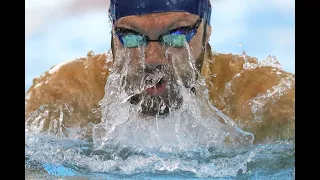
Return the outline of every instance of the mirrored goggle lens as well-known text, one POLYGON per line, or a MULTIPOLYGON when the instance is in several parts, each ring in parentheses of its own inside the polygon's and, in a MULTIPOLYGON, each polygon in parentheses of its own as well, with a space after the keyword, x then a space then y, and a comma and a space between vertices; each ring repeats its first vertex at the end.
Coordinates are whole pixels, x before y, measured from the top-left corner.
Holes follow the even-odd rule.
POLYGON ((131 34, 129 35, 121 36, 121 35, 119 36, 120 40, 122 43, 124 47, 128 47, 129 48, 141 46, 146 44, 146 41, 144 37, 140 35, 137 35, 131 34))
POLYGON ((185 42, 186 44, 187 38, 186 40, 186 35, 182 34, 167 34, 169 35, 164 35, 161 40, 164 45, 175 47, 180 47, 184 46, 185 42))

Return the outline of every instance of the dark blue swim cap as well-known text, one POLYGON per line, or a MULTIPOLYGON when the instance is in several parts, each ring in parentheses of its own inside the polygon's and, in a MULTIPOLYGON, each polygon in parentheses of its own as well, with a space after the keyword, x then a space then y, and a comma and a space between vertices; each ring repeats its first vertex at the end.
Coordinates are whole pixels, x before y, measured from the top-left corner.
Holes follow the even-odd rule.
POLYGON ((210 0, 111 0, 110 3, 109 15, 113 23, 117 20, 122 17, 133 15, 141 15, 160 12, 187 12, 193 14, 199 15, 201 17, 206 21, 208 25, 210 25, 211 7, 210 0))

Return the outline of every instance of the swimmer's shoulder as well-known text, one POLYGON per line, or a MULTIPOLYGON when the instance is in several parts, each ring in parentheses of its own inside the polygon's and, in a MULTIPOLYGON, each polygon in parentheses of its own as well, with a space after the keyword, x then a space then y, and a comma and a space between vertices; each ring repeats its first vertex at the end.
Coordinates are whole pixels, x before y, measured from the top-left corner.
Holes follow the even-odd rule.
POLYGON ((33 111, 39 108, 39 106, 47 104, 53 104, 66 103, 70 102, 83 108, 92 106, 93 104, 97 104, 104 95, 104 87, 108 74, 108 62, 110 62, 107 58, 111 58, 110 51, 106 53, 94 55, 91 50, 86 57, 77 58, 63 62, 52 67, 40 76, 33 79, 33 83, 27 92, 25 100, 26 106, 26 113, 33 111))
POLYGON ((216 107, 233 119, 245 130, 255 134, 255 141, 261 141, 267 137, 277 137, 286 138, 294 135, 294 131, 295 111, 294 107, 295 103, 295 74, 283 70, 277 60, 272 57, 268 57, 264 60, 258 60, 257 58, 246 56, 246 62, 243 55, 217 53, 212 55, 211 63, 207 60, 207 66, 204 73, 208 83, 210 98, 216 107), (260 121, 265 123, 259 123, 260 121))

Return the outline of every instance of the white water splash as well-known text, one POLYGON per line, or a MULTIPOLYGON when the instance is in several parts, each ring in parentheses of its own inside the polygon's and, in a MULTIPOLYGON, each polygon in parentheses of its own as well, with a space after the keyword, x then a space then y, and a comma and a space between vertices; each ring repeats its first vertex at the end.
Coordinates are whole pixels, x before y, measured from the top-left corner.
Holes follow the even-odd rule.
POLYGON ((243 64, 243 69, 245 70, 254 69, 260 67, 270 67, 281 70, 282 68, 282 67, 276 57, 274 56, 269 55, 266 59, 258 62, 258 64, 254 63, 251 63, 247 61, 243 64))
MULTIPOLYGON (((199 147, 212 147, 224 149, 235 149, 240 147, 244 147, 252 144, 253 138, 252 134, 244 132, 228 117, 223 114, 217 109, 210 104, 206 87, 204 87, 204 80, 201 76, 197 82, 195 79, 197 71, 195 67, 195 61, 190 52, 190 48, 186 48, 189 56, 189 61, 180 59, 168 50, 165 53, 171 55, 174 74, 177 78, 177 82, 180 94, 183 98, 183 104, 178 110, 170 109, 169 116, 165 117, 158 116, 150 117, 140 115, 141 104, 133 105, 127 100, 136 94, 151 86, 146 86, 141 82, 136 90, 131 90, 129 94, 121 84, 133 67, 129 67, 130 61, 130 56, 129 52, 123 51, 117 53, 116 59, 126 59, 121 71, 115 71, 110 74, 106 86, 106 95, 100 103, 102 112, 102 120, 100 124, 92 124, 93 130, 93 137, 95 148, 100 150, 112 145, 120 144, 121 146, 128 147, 140 150, 145 150, 165 152, 171 152, 182 151, 199 147), (183 70, 188 69, 192 72, 190 77, 191 81, 191 87, 196 87, 198 96, 196 95, 187 88, 185 88, 181 75, 183 70), (118 112, 121 108, 121 113, 118 112)), ((154 80, 156 77, 147 76, 154 80)), ((159 74, 159 79, 163 76, 159 74)))

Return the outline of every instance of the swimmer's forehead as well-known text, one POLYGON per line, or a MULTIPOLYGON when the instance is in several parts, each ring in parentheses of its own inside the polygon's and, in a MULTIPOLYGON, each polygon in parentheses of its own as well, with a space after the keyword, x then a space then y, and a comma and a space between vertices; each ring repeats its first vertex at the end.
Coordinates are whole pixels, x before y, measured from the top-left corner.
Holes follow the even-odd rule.
POLYGON ((189 26, 194 24, 195 22, 199 17, 198 15, 193 14, 186 12, 161 12, 159 13, 153 13, 142 15, 134 15, 123 17, 116 21, 115 21, 114 25, 117 27, 121 27, 125 28, 134 29, 142 27, 147 27, 151 25, 154 25, 167 26, 171 28, 175 28, 185 26, 189 26))

